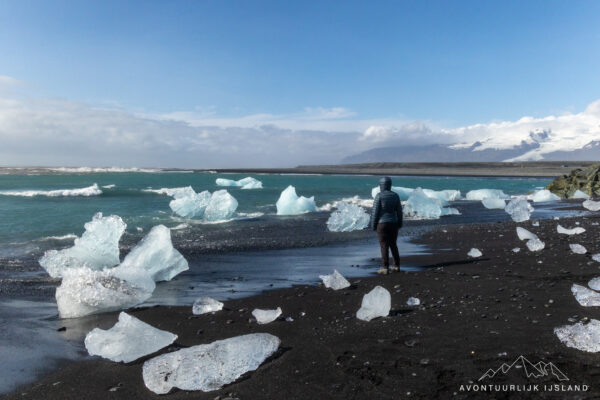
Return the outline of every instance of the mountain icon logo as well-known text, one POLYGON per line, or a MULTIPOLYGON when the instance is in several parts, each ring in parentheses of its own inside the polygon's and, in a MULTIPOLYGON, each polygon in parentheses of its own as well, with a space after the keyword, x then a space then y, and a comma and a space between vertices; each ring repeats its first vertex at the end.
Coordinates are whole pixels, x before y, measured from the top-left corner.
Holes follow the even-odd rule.
POLYGON ((539 378, 547 376, 551 377, 553 376, 560 381, 568 381, 569 379, 560 369, 550 362, 540 361, 534 364, 521 354, 511 364, 503 363, 499 368, 495 369, 489 368, 477 381, 481 381, 487 378, 492 378, 500 373, 505 374, 514 368, 522 368, 527 378, 539 378))

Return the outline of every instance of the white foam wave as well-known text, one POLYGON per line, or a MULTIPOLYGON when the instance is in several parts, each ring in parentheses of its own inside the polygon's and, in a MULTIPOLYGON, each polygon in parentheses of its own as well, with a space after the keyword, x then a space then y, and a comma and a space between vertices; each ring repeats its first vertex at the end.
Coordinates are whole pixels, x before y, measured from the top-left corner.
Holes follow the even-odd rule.
POLYGON ((154 193, 162 195, 173 196, 174 196, 178 193, 179 193, 188 189, 188 187, 178 187, 174 188, 169 188, 151 189, 153 188, 142 189, 143 192, 154 193))
POLYGON ((114 184, 108 184, 110 185, 106 185, 102 186, 102 188, 109 189, 115 188, 117 186, 114 184))
POLYGON ((56 168, 45 168, 46 170, 55 172, 66 173, 115 173, 138 172, 143 172, 148 173, 161 172, 161 169, 149 169, 133 167, 129 168, 115 167, 58 167, 56 168))
POLYGON ((41 241, 60 240, 73 240, 77 238, 78 236, 74 234, 65 234, 67 235, 57 236, 49 236, 38 239, 41 241))
POLYGON ((96 196, 102 194, 102 192, 96 183, 91 186, 83 188, 71 189, 43 190, 36 190, 14 191, 0 191, 0 195, 12 196, 27 197, 41 196, 54 197, 61 197, 82 196, 86 197, 91 196, 96 196))
POLYGON ((338 203, 343 202, 357 205, 361 207, 369 208, 373 208, 373 199, 365 199, 361 198, 357 195, 352 197, 346 198, 329 203, 327 203, 320 207, 318 207, 318 211, 324 211, 328 212, 333 209, 338 207, 338 203))

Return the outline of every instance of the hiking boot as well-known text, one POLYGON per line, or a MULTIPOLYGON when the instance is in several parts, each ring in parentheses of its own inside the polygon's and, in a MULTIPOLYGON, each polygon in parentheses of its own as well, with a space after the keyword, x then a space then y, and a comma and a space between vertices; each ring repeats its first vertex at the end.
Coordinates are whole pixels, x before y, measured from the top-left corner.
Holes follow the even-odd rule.
POLYGON ((390 272, 398 272, 400 271, 400 267, 396 265, 392 266, 389 269, 390 272))
POLYGON ((383 275, 387 275, 389 272, 387 267, 381 267, 377 272, 378 274, 383 275))

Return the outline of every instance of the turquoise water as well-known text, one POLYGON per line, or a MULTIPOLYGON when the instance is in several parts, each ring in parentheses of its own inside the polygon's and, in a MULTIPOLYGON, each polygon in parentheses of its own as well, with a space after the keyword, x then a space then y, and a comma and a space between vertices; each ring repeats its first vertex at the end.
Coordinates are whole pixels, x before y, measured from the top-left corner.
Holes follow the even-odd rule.
MULTIPOLYGON (((90 220, 96 212, 120 215, 128 226, 128 232, 135 235, 140 229, 146 231, 154 225, 161 223, 169 227, 175 227, 188 221, 173 215, 169 207, 171 197, 143 190, 192 186, 196 191, 224 189, 215 184, 215 179, 220 177, 237 180, 249 174, 184 173, 162 172, 147 173, 137 172, 109 173, 65 174, 61 173, 28 175, 24 174, 0 175, 0 256, 18 256, 33 250, 39 250, 41 244, 49 238, 70 235, 81 235, 84 223, 90 220), (24 196, 26 191, 44 191, 86 188, 98 184, 102 194, 92 196, 60 196, 52 197, 44 195, 24 196), (22 196, 6 195, 10 193, 20 192, 22 196)), ((372 187, 377 185, 378 178, 371 176, 352 176, 255 174, 251 175, 263 182, 264 189, 246 190, 234 187, 227 188, 238 201, 239 218, 261 218, 266 220, 276 212, 275 204, 281 191, 289 185, 295 186, 299 195, 314 196, 318 207, 348 197, 358 196, 369 200, 372 187)), ((527 178, 442 177, 393 177, 393 186, 420 187, 437 190, 456 189, 465 194, 468 190, 485 188, 500 189, 510 195, 525 194, 548 184, 550 179, 527 178)))

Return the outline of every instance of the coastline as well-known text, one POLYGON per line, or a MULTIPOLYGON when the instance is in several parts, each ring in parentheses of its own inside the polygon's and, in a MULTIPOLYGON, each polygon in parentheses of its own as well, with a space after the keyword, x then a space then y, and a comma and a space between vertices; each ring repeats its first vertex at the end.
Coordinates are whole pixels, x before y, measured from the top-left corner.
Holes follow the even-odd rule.
MULTIPOLYGON (((425 267, 422 271, 350 279, 351 288, 335 292, 316 285, 304 285, 264 292, 255 296, 226 301, 224 311, 200 316, 191 315, 191 307, 160 306, 130 310, 131 314, 152 325, 180 335, 175 345, 162 352, 252 332, 267 332, 277 335, 282 341, 280 351, 257 370, 223 389, 209 393, 176 391, 164 396, 156 396, 144 387, 141 375, 142 358, 128 365, 98 359, 66 363, 62 368, 41 378, 37 383, 25 386, 3 398, 79 399, 82 392, 88 399, 185 398, 210 399, 232 397, 241 399, 302 398, 479 398, 481 393, 460 391, 460 386, 475 383, 484 372, 522 355, 534 363, 543 360, 554 364, 575 383, 589 384, 589 391, 573 393, 537 392, 495 393, 496 398, 598 398, 600 390, 594 383, 600 367, 594 354, 567 348, 553 335, 553 328, 588 318, 600 318, 598 309, 580 307, 569 290, 573 283, 583 284, 599 274, 598 265, 589 255, 572 254, 567 243, 581 243, 592 253, 598 252, 594 237, 600 217, 592 216, 540 221, 539 228, 527 223, 517 224, 535 233, 547 244, 540 253, 531 253, 517 237, 514 222, 440 226, 427 230, 414 243, 429 246, 431 253, 402 259, 403 263, 425 267), (366 323, 355 318, 363 295, 377 285, 385 286, 392 294, 391 316, 366 323), (250 322, 252 308, 272 308, 283 307, 283 317, 293 317, 293 322, 278 320, 266 326, 250 322), (577 220, 588 231, 573 237, 556 234, 556 223, 572 228, 577 220), (484 252, 480 259, 469 259, 466 254, 472 246, 484 252), (411 296, 421 298, 421 307, 407 306, 405 302, 411 296), (520 253, 512 253, 513 247, 521 247, 520 253)), ((107 329, 115 323, 118 312, 89 317, 85 322, 86 330, 97 326, 107 329)), ((517 373, 494 378, 493 383, 526 384, 531 382, 517 373)), ((61 320, 66 336, 81 328, 81 321, 61 320)), ((550 377, 543 377, 535 383, 557 383, 550 377)), ((373 271, 378 260, 372 260, 373 271)))

